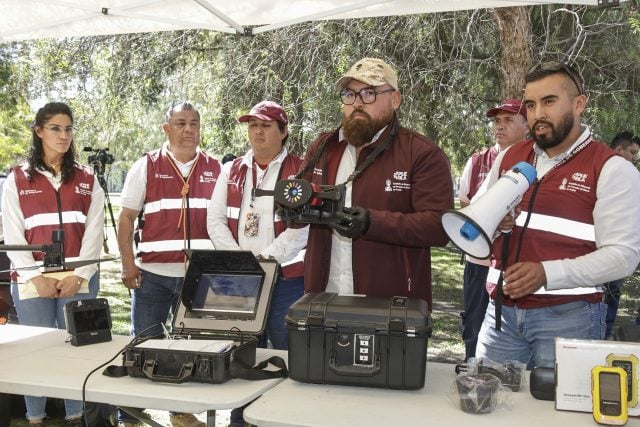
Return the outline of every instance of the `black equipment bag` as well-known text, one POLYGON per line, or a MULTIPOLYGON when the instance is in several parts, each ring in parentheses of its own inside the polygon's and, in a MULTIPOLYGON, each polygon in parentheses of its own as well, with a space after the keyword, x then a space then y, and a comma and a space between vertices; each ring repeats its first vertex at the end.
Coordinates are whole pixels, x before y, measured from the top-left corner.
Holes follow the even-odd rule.
POLYGON ((289 333, 289 377, 300 382, 389 388, 396 389, 421 389, 425 380, 427 344, 432 331, 431 318, 426 301, 419 299, 400 297, 383 298, 353 295, 341 295, 326 292, 306 294, 290 307, 286 320, 289 333))
POLYGON ((286 377, 286 365, 281 358, 273 357, 254 367, 256 356, 257 336, 263 331, 267 317, 272 289, 277 277, 278 263, 272 260, 257 260, 250 251, 188 250, 189 263, 181 293, 181 298, 172 322, 173 329, 169 339, 141 339, 125 347, 123 366, 129 376, 147 378, 153 381, 173 383, 181 383, 189 381, 208 383, 223 383, 235 377, 253 380, 282 377, 286 377), (264 370, 269 362, 281 369, 276 371, 264 370))

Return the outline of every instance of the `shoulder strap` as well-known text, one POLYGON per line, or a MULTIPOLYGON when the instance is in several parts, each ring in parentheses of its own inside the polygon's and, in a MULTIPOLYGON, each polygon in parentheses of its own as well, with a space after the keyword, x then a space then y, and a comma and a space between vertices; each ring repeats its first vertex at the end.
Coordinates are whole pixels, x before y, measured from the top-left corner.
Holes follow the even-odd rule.
POLYGON ((239 360, 235 359, 230 362, 230 373, 232 377, 254 381, 259 380, 279 378, 285 378, 288 376, 288 372, 285 361, 280 356, 273 356, 252 367, 239 360), (276 370, 270 370, 264 369, 270 364, 280 368, 276 370))
MULTIPOLYGON (((394 112, 394 115, 390 125, 390 129, 385 138, 367 157, 361 164, 356 167, 356 168, 343 184, 346 184, 351 181, 355 180, 360 173, 376 160, 376 159, 391 143, 394 140, 398 130, 398 119, 394 112)), ((302 178, 315 164, 325 150, 328 143, 331 138, 335 133, 326 138, 319 147, 305 167, 296 175, 296 179, 302 178)))
MULTIPOLYGON (((232 377, 242 379, 254 381, 267 379, 284 378, 288 377, 288 370, 285 362, 280 356, 273 356, 252 367, 237 359, 231 360, 229 368, 232 377), (277 366, 278 370, 272 370, 264 369, 270 364, 277 366)), ((104 369, 103 375, 111 377, 123 377, 128 375, 127 366, 123 360, 123 365, 111 365, 104 369)), ((178 383, 188 379, 187 377, 174 381, 170 381, 166 378, 160 379, 166 382, 173 382, 178 383)))

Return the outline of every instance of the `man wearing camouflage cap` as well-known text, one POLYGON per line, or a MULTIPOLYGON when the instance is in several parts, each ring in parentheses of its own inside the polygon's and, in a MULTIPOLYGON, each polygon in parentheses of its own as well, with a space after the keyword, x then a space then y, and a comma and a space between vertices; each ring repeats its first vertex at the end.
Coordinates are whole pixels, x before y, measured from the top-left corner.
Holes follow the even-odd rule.
POLYGON ((448 239, 441 226, 439 213, 453 207, 453 193, 449 161, 441 149, 431 140, 415 132, 400 126, 396 113, 402 102, 396 72, 381 59, 364 58, 353 65, 335 84, 343 106, 343 124, 333 131, 321 134, 310 147, 306 155, 303 172, 304 178, 316 184, 327 185, 346 183, 345 208, 338 212, 330 225, 311 224, 305 262, 305 292, 331 291, 341 293, 355 293, 376 296, 405 296, 421 298, 431 304, 430 246, 444 246, 448 239))

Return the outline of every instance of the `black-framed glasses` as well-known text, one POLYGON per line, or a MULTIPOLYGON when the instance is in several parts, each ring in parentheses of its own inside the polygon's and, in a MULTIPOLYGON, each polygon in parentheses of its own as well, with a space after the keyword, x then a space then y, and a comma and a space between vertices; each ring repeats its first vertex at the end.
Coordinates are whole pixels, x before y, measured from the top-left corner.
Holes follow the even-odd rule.
POLYGON ((55 134, 57 136, 62 136, 63 134, 64 133, 70 136, 72 136, 75 130, 74 128, 70 126, 62 128, 61 126, 57 125, 50 125, 48 126, 43 126, 43 128, 48 130, 55 134))
POLYGON ((396 90, 392 88, 384 90, 378 91, 373 87, 365 87, 359 91, 355 91, 350 89, 343 89, 340 93, 341 102, 345 105, 351 105, 355 103, 355 102, 358 95, 364 104, 371 104, 375 102, 377 95, 395 91, 396 90))
POLYGON ((547 61, 535 65, 530 68, 527 74, 530 74, 536 71, 544 71, 555 72, 562 71, 569 76, 572 81, 577 89, 579 95, 584 95, 585 93, 584 87, 579 76, 576 75, 575 71, 566 64, 558 61, 547 61))

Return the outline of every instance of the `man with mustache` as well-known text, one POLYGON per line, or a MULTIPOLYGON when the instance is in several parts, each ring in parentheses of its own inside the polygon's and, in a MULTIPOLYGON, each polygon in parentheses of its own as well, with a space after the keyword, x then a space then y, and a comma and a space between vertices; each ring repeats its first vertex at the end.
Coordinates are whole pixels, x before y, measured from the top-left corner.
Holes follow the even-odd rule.
POLYGON ((508 214, 497 229, 502 230, 512 229, 511 234, 502 234, 495 240, 492 266, 486 282, 492 297, 479 336, 476 355, 497 361, 516 360, 533 367, 553 367, 555 362, 555 338, 604 339, 606 309, 600 284, 633 274, 640 258, 640 228, 628 228, 628 219, 640 216, 640 175, 632 164, 614 153, 608 146, 593 139, 589 128, 579 122, 587 103, 582 78, 574 68, 559 62, 545 62, 532 67, 525 78, 524 98, 532 139, 516 144, 497 158, 488 178, 489 186, 497 180, 499 175, 522 160, 534 165, 537 171, 537 180, 525 194, 517 209, 517 221, 508 214), (496 328, 496 298, 500 299, 501 274, 504 286, 500 329, 496 328), (508 245, 503 259, 503 247, 508 245))
POLYGON ((364 58, 354 64, 336 83, 343 106, 343 121, 339 129, 321 134, 308 150, 304 163, 303 176, 314 183, 323 185, 346 184, 345 207, 329 225, 311 224, 305 262, 305 292, 331 291, 341 293, 355 293, 376 296, 405 296, 421 298, 431 304, 430 246, 445 246, 448 239, 440 223, 440 212, 453 207, 453 193, 449 161, 441 149, 429 139, 399 125, 397 115, 402 100, 396 72, 381 59, 364 58))
MULTIPOLYGON (((121 210, 118 226, 118 242, 122 260, 121 281, 132 293, 131 312, 132 334, 147 337, 163 336, 169 315, 177 309, 187 265, 184 249, 214 249, 206 228, 207 207, 220 172, 220 163, 200 149, 200 113, 193 104, 187 101, 181 101, 169 107, 162 129, 167 139, 166 143, 160 148, 147 153, 135 162, 127 174, 121 195, 121 210), (140 238, 134 248, 134 228, 140 238)), ((207 425, 192 414, 172 413, 170 419, 172 427, 201 427, 207 425)), ((128 414, 121 411, 119 415, 119 427, 133 427, 138 423, 128 414)))
MULTIPOLYGON (((468 205, 486 178, 498 154, 512 145, 525 139, 528 132, 526 110, 520 99, 507 99, 497 106, 487 111, 486 116, 492 121, 492 130, 495 143, 492 147, 486 148, 474 154, 468 159, 460 179, 459 196, 461 208, 468 205)), ((483 260, 467 256, 465 264, 463 279, 463 304, 464 310, 461 314, 461 331, 465 346, 465 360, 475 355, 478 334, 482 324, 489 298, 485 288, 486 279, 490 263, 489 259, 483 260)))

